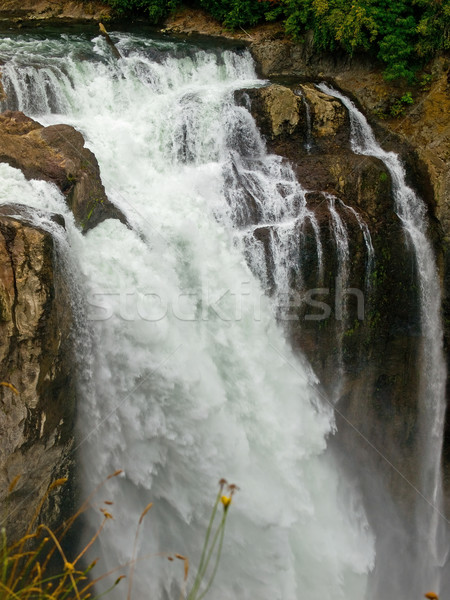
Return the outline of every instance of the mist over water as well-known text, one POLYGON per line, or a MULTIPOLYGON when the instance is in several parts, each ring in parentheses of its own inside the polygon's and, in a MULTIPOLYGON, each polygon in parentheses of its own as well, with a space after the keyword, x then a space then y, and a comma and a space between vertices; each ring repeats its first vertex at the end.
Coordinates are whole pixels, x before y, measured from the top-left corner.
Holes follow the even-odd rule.
MULTIPOLYGON (((293 268, 301 282, 301 266, 296 263, 303 224, 309 221, 316 236, 319 269, 322 255, 318 226, 291 168, 278 157, 270 156, 246 108, 234 106, 233 91, 259 85, 249 53, 197 48, 191 45, 127 34, 116 34, 123 58, 114 62, 103 39, 80 36, 0 38, 3 81, 8 100, 0 107, 22 110, 43 124, 68 123, 80 130, 98 159, 108 197, 124 212, 131 227, 110 219, 81 237, 58 191, 47 183, 26 181, 18 171, 0 163, 1 203, 15 202, 41 208, 35 218, 48 221, 45 211, 64 213, 67 230, 59 251, 74 263, 73 292, 82 295, 87 312, 84 376, 79 408, 80 461, 86 493, 119 467, 125 474, 107 482, 101 499, 115 501, 111 510, 115 518, 101 535, 101 569, 105 571, 130 560, 137 521, 147 502, 154 502, 141 531, 138 563, 134 579, 134 597, 173 598, 182 583, 182 564, 172 564, 158 554, 173 551, 189 556, 194 576, 219 478, 224 477, 241 487, 230 509, 221 565, 212 592, 217 600, 293 600, 307 596, 313 600, 358 600, 365 596, 369 572, 374 566, 374 541, 358 493, 342 474, 326 445, 335 428, 332 410, 318 392, 318 383, 310 367, 295 356, 274 318, 277 293, 286 293, 293 268), (269 276, 264 250, 254 233, 259 226, 268 228, 273 268, 269 276), (242 200, 249 193, 261 201, 248 213, 242 200), (271 286, 276 293, 272 300, 265 293, 271 286)), ((345 237, 336 211, 335 225, 345 251, 345 237)), ((94 527, 101 515, 93 512, 88 516, 94 527)))

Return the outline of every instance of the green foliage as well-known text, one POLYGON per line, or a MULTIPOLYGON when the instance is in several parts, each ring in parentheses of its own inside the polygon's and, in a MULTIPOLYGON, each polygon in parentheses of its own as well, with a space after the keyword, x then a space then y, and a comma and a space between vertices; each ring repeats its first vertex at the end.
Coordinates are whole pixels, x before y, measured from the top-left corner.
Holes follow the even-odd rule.
MULTIPOLYGON (((53 482, 39 503, 31 519, 27 530, 17 542, 9 542, 5 528, 0 529, 0 600, 96 600, 92 598, 93 585, 103 577, 95 579, 90 575, 97 561, 92 562, 86 567, 80 567, 81 560, 111 515, 104 510, 104 520, 99 529, 90 542, 69 562, 63 548, 62 540, 85 508, 80 509, 56 535, 46 524, 36 525, 36 521, 45 502, 53 490, 65 484, 68 480, 64 478, 53 482), (57 563, 60 569, 54 570, 57 563), (54 558, 59 557, 56 564, 54 558)), ((7 502, 22 477, 18 475, 13 480, 8 489, 7 502)), ((18 394, 17 390, 10 384, 3 382, 1 384, 9 387, 18 394)), ((123 577, 119 577, 110 589, 116 586, 123 577)))
POLYGON ((350 53, 359 48, 368 49, 377 34, 376 24, 367 7, 361 2, 349 0, 283 0, 288 16, 286 22, 286 31, 297 40, 303 29, 310 29, 314 31, 315 41, 320 49, 333 49, 340 46, 350 53))
POLYGON ((422 90, 423 91, 428 91, 431 89, 431 85, 433 80, 433 75, 429 73, 426 73, 422 75, 422 76, 419 83, 422 90))
MULTIPOLYGON (((63 541, 68 532, 73 530, 78 519, 88 508, 92 509, 95 497, 106 481, 121 474, 122 470, 117 470, 98 485, 75 513, 55 532, 44 524, 36 525, 44 504, 54 490, 66 484, 67 478, 58 479, 51 484, 32 515, 27 530, 18 541, 9 542, 5 527, 0 528, 0 600, 97 600, 112 591, 126 576, 116 574, 129 567, 127 600, 132 597, 132 588, 135 565, 139 559, 136 555, 140 530, 146 516, 154 504, 150 502, 142 511, 136 529, 132 556, 129 562, 99 576, 93 576, 92 571, 96 565, 97 559, 86 566, 80 566, 86 559, 88 553, 106 525, 113 517, 109 510, 113 502, 107 501, 99 509, 103 517, 97 530, 83 548, 75 553, 69 561, 63 541), (96 596, 94 591, 96 584, 106 578, 110 579, 113 574, 115 578, 107 590, 96 596)), ((234 484, 228 484, 225 479, 221 479, 205 537, 198 571, 192 588, 187 595, 185 589, 189 573, 189 559, 178 553, 173 555, 164 553, 158 554, 172 562, 176 559, 182 560, 184 565, 184 581, 181 596, 191 600, 202 600, 211 588, 219 567, 223 546, 227 516, 234 494, 240 489, 234 484), (221 515, 219 523, 215 517, 221 515)), ((10 484, 6 498, 7 508, 11 493, 18 487, 22 475, 17 475, 10 484)), ((18 395, 18 390, 8 382, 0 382, 0 386, 7 387, 18 395)))
POLYGON ((107 0, 107 3, 115 9, 116 9, 118 13, 124 15, 145 14, 151 23, 158 23, 168 15, 172 11, 181 5, 181 0, 107 0))
POLYGON ((412 0, 419 13, 417 24, 417 30, 418 38, 415 49, 418 55, 427 58, 432 57, 438 50, 450 50, 450 0, 412 0))
POLYGON ((399 98, 394 101, 390 108, 390 115, 394 117, 400 116, 405 113, 406 106, 414 102, 411 92, 407 92, 399 98))
POLYGON ((238 489, 235 484, 228 484, 224 478, 219 481, 219 490, 211 515, 205 538, 199 565, 195 581, 190 591, 187 596, 187 600, 202 600, 211 587, 216 575, 220 561, 223 545, 226 522, 229 508, 231 504, 233 495, 238 489), (224 511, 214 533, 214 526, 218 509, 221 503, 224 511), (206 574, 212 559, 213 566, 208 581, 206 574), (206 588, 200 592, 201 586, 204 581, 206 588), (223 495, 225 487, 228 495, 223 495))
MULTIPOLYGON (((384 120, 384 119, 395 118, 401 116, 405 113, 407 106, 414 103, 412 92, 408 91, 401 96, 392 98, 388 104, 381 108, 374 110, 373 114, 376 118, 384 120)), ((380 176, 380 181, 384 181, 388 178, 384 172, 380 176)), ((424 81, 428 82, 428 78, 424 81)))
MULTIPOLYGON (((388 80, 401 78, 413 83, 422 60, 427 60, 441 50, 450 50, 450 0, 190 0, 190 4, 203 8, 227 27, 233 29, 245 26, 251 26, 266 20, 284 19, 286 33, 298 42, 308 30, 313 30, 316 47, 323 50, 334 50, 340 48, 351 55, 355 52, 365 51, 385 63, 385 76, 388 80)), ((159 22, 181 4, 181 0, 106 0, 121 13, 135 13, 147 14, 151 22, 159 22)))
POLYGON ((411 0, 338 0, 283 0, 287 11, 286 31, 297 40, 305 29, 313 29, 315 42, 320 49, 333 50, 340 47, 351 55, 356 51, 365 51, 371 53, 386 64, 385 78, 390 79, 401 77, 412 81, 416 72, 412 64, 415 51, 415 39, 417 35, 417 24, 411 0))
POLYGON ((270 6, 270 2, 261 2, 258 0, 198 0, 198 5, 206 10, 215 18, 223 23, 227 27, 233 29, 240 26, 254 25, 263 19, 265 14, 270 6))

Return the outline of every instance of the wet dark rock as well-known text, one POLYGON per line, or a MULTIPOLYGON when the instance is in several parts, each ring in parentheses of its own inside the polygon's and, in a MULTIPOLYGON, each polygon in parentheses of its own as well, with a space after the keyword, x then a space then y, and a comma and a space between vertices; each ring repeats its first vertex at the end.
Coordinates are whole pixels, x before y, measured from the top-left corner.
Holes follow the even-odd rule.
MULTIPOLYGON (((328 397, 334 401, 344 418, 339 420, 339 442, 347 451, 356 452, 377 465, 376 470, 386 470, 382 458, 371 455, 364 438, 383 448, 388 459, 401 467, 413 483, 417 476, 417 459, 420 443, 418 436, 418 368, 420 341, 419 297, 414 257, 406 241, 401 222, 395 213, 391 177, 384 164, 379 159, 354 154, 350 147, 350 124, 347 112, 341 103, 309 84, 302 83, 291 89, 278 85, 236 93, 238 101, 250 110, 264 137, 269 150, 284 157, 291 162, 298 180, 306 190, 307 207, 318 225, 323 252, 321 274, 319 270, 316 236, 311 222, 306 219, 299 231, 299 260, 302 272, 300 280, 293 274, 290 284, 296 304, 291 302, 287 314, 281 306, 280 317, 295 347, 305 353, 317 374, 328 397), (339 215, 347 232, 349 256, 346 275, 340 269, 331 206, 339 215), (375 253, 375 262, 371 270, 367 272, 368 252, 362 229, 354 211, 369 229, 375 253), (309 131, 305 102, 310 107, 309 131), (308 136, 313 142, 312 148, 307 147, 308 136), (340 282, 338 276, 347 276, 340 282)), ((414 501, 410 488, 405 489, 391 472, 387 472, 385 480, 406 510, 414 501)), ((255 229, 253 236, 264 244, 269 278, 271 270, 269 227, 255 229)))

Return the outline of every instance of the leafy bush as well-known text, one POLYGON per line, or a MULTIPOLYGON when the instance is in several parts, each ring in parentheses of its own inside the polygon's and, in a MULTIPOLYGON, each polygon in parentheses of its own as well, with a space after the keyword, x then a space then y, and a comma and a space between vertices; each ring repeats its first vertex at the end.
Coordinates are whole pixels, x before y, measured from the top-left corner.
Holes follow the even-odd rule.
POLYGON ((390 116, 397 117, 403 115, 406 109, 406 106, 414 103, 414 100, 412 96, 411 92, 407 92, 399 98, 394 101, 390 108, 390 116))
POLYGON ((161 21, 172 11, 181 5, 181 0, 107 0, 107 3, 115 9, 119 14, 126 15, 136 15, 143 14, 147 16, 150 22, 155 24, 161 21))
POLYGON ((287 8, 286 30, 294 39, 299 37, 305 29, 313 29, 316 45, 321 49, 333 49, 340 47, 351 55, 356 51, 365 51, 375 56, 386 64, 385 78, 390 79, 401 77, 410 80, 414 79, 416 68, 412 62, 416 57, 417 23, 411 0, 339 0, 282 0, 287 8))
POLYGON ((434 55, 438 50, 450 50, 450 0, 413 0, 413 3, 418 11, 417 28, 418 37, 415 49, 418 55, 422 57, 429 58, 434 55))
POLYGON ((241 26, 254 25, 263 20, 270 6, 270 1, 250 0, 198 0, 198 5, 206 10, 215 18, 231 29, 241 26))

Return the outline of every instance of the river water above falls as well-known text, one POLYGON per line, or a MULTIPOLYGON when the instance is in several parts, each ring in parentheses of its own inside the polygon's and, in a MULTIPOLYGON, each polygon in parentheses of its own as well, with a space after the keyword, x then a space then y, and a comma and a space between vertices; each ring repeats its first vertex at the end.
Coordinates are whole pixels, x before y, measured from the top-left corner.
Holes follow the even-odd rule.
MULTIPOLYGON (((238 224, 238 179, 248 177, 262 194, 264 221, 276 229, 274 280, 277 290, 286 290, 292 252, 298 251, 291 234, 299 220, 309 220, 317 231, 302 188, 288 165, 267 153, 248 110, 234 105, 233 91, 261 85, 248 52, 199 48, 188 44, 128 34, 116 34, 122 59, 114 61, 103 39, 80 36, 0 38, 0 56, 7 101, 1 106, 23 111, 45 125, 66 122, 81 131, 98 160, 107 195, 126 215, 130 228, 111 218, 81 237, 60 195, 48 184, 27 181, 13 168, 0 164, 1 202, 17 202, 66 215, 68 243, 59 248, 80 266, 73 283, 86 302, 87 322, 79 329, 85 337, 83 385, 78 405, 80 453, 85 490, 89 491, 116 469, 123 469, 123 476, 107 482, 104 498, 113 501, 114 523, 109 523, 101 538, 102 567, 105 571, 130 560, 138 517, 149 501, 154 503, 141 532, 139 554, 146 558, 136 565, 133 596, 160 600, 175 596, 182 580, 181 567, 155 555, 168 552, 187 555, 195 573, 218 480, 223 476, 241 486, 231 509, 220 568, 211 594, 218 600, 274 599, 353 600, 363 598, 374 561, 374 541, 358 494, 347 481, 325 444, 335 428, 332 409, 318 391, 318 382, 311 369, 293 353, 275 319, 273 303, 264 293, 267 276, 260 248, 238 224)), ((323 251, 317 238, 317 258, 323 251)))

